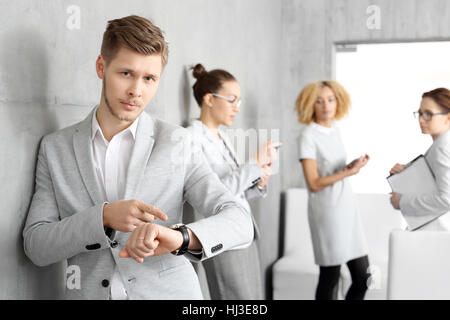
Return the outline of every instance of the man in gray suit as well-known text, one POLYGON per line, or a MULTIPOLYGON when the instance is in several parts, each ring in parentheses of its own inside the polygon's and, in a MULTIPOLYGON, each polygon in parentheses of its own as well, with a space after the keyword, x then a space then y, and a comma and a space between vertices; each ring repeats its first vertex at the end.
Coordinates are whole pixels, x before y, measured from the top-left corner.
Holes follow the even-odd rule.
POLYGON ((233 248, 251 243, 253 236, 252 220, 248 211, 238 204, 201 157, 195 156, 186 130, 151 117, 143 111, 156 92, 168 55, 167 45, 160 29, 143 17, 131 16, 110 21, 104 34, 101 51, 96 63, 96 71, 103 84, 100 104, 82 122, 45 136, 41 143, 37 162, 35 190, 23 233, 25 254, 39 267, 66 260, 69 265, 80 269, 80 285, 66 288, 66 299, 201 299, 202 295, 197 276, 189 260, 201 261, 233 248), (186 199, 204 218, 187 225, 182 225, 182 205, 186 199))

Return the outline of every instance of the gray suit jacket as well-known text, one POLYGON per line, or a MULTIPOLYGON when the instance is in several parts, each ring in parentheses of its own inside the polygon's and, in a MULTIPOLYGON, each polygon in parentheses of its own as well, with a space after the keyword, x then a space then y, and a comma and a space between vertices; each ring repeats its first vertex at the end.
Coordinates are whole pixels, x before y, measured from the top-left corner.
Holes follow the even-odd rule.
MULTIPOLYGON (((217 175, 222 183, 230 190, 232 194, 236 196, 240 204, 250 212, 251 210, 248 200, 259 197, 265 197, 267 193, 267 188, 261 191, 256 187, 256 183, 264 176, 262 169, 256 164, 247 163, 240 164, 231 142, 223 130, 218 131, 224 142, 219 141, 207 127, 200 120, 194 120, 187 129, 192 135, 192 139, 194 140, 196 149, 200 149, 211 168, 217 175)), ((255 220, 252 215, 255 231, 255 237, 259 237, 259 230, 255 220)))
POLYGON ((441 215, 439 218, 431 222, 420 228, 422 230, 450 231, 450 129, 436 139, 425 155, 425 157, 435 177, 436 184, 438 191, 434 194, 403 194, 400 201, 400 209, 405 214, 412 215, 416 212, 420 211, 424 215, 434 216, 441 215))
MULTIPOLYGON (((184 256, 167 255, 145 258, 143 265, 129 258, 119 258, 118 253, 124 246, 130 234, 103 229, 102 214, 104 203, 94 169, 90 136, 93 111, 87 118, 79 123, 46 136, 42 140, 37 161, 35 190, 23 233, 25 254, 39 267, 66 260, 69 266, 74 265, 79 267, 81 272, 81 287, 77 289, 66 289, 66 299, 109 299, 109 285, 116 263, 130 299, 202 299, 201 292, 197 276, 189 260, 184 256)), ((187 200, 197 212, 202 214, 203 218, 188 225, 203 245, 202 256, 187 256, 191 259, 199 261, 216 255, 225 250, 250 243, 253 238, 252 220, 248 211, 240 205, 223 185, 202 158, 193 154, 192 143, 186 130, 153 118, 143 112, 138 125, 135 143, 129 166, 124 199, 136 199, 152 204, 167 214, 168 222, 156 221, 161 224, 168 225, 181 222, 183 201, 187 200)))

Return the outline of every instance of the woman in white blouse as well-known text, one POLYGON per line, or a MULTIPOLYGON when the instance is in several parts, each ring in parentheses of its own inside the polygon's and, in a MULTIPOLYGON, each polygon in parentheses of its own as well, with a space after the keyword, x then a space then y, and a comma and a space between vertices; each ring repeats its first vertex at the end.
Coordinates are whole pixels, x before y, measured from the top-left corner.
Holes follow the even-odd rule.
MULTIPOLYGON (((234 77, 225 70, 216 69, 208 72, 200 63, 193 68, 193 75, 197 80, 193 87, 194 96, 201 109, 200 118, 192 122, 188 128, 191 133, 195 144, 201 151, 212 169, 218 176, 221 181, 236 197, 243 206, 250 212, 249 199, 266 196, 266 186, 271 173, 271 166, 275 152, 273 148, 277 145, 268 140, 258 151, 253 163, 239 164, 233 146, 226 134, 218 126, 231 126, 240 108, 240 86, 234 77)), ((236 300, 263 299, 263 293, 259 255, 256 240, 260 234, 253 216, 254 230, 255 239, 249 247, 228 251, 202 262, 207 278, 210 295, 213 300, 236 300)))
MULTIPOLYGON (((429 166, 435 177, 437 190, 434 194, 406 194, 392 193, 391 202, 393 207, 400 210, 405 214, 410 214, 420 212, 426 215, 441 215, 438 219, 434 220, 420 228, 420 230, 450 231, 450 189, 450 90, 443 88, 438 88, 422 94, 422 99, 419 110, 414 114, 419 120, 419 124, 423 134, 429 134, 434 142, 425 154, 425 158, 429 166)), ((405 165, 397 163, 390 171, 391 175, 397 173, 404 169, 405 165)))
POLYGON ((312 240, 315 259, 315 263, 319 266, 320 274, 315 297, 319 300, 337 299, 337 292, 340 275, 341 264, 347 264, 352 277, 352 284, 347 293, 345 298, 359 300, 364 298, 367 288, 367 282, 370 276, 368 272, 369 264, 367 247, 360 218, 348 177, 357 174, 367 163, 369 159, 368 155, 364 155, 347 165, 345 148, 341 140, 339 131, 334 121, 341 119, 348 113, 350 105, 349 95, 343 87, 335 81, 322 81, 309 84, 302 90, 296 102, 299 122, 307 125, 299 138, 299 156, 308 190, 308 218, 312 240))

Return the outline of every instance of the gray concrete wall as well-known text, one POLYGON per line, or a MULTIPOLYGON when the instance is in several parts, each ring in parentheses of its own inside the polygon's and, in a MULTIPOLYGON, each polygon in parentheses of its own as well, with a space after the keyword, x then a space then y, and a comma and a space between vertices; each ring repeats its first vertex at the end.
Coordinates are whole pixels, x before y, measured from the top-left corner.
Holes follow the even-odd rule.
POLYGON ((295 141, 300 129, 293 109, 296 96, 306 83, 333 76, 333 44, 343 42, 382 42, 445 39, 450 38, 450 3, 444 0, 281 0, 197 0, 107 1, 5 0, 0 2, 0 121, 0 182, 2 212, 0 219, 0 299, 54 298, 61 291, 62 265, 56 265, 46 268, 36 268, 23 254, 21 232, 33 189, 36 154, 39 141, 43 135, 82 119, 99 100, 101 83, 96 76, 94 66, 107 20, 132 14, 148 17, 164 30, 170 45, 170 57, 158 93, 148 107, 148 112, 172 123, 182 124, 199 113, 191 94, 192 78, 186 72, 186 66, 199 62, 210 68, 224 68, 234 74, 241 84, 244 102, 240 115, 236 119, 235 128, 247 128, 281 129, 281 174, 272 177, 268 198, 252 203, 254 213, 260 225, 262 233, 260 248, 263 270, 270 299, 270 267, 279 255, 280 193, 287 188, 301 186, 302 180, 295 141), (366 8, 373 3, 381 8, 381 30, 369 30, 366 26, 367 15, 366 8), (65 11, 72 4, 81 8, 81 29, 69 30, 65 25, 70 15, 65 11))

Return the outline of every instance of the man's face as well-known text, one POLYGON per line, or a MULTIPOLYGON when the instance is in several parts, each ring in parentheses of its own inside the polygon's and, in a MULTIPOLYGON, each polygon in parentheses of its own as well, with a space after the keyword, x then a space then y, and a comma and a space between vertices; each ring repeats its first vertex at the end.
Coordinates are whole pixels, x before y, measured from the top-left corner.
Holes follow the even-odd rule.
POLYGON ((156 92, 158 87, 162 69, 161 55, 157 54, 153 55, 148 55, 140 54, 125 47, 121 47, 114 58, 106 66, 106 62, 101 55, 97 60, 97 71, 99 78, 103 79, 103 94, 100 107, 107 108, 109 113, 118 120, 126 122, 132 122, 141 114, 156 92))

